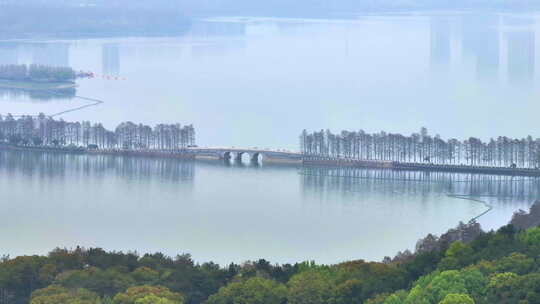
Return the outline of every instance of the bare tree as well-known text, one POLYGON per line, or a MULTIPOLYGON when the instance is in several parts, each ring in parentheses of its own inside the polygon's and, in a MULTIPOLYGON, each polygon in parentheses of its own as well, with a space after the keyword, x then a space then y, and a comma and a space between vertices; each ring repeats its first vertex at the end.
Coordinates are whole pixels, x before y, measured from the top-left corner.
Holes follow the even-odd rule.
POLYGON ((421 162, 445 165, 451 164, 455 165, 464 164, 476 166, 536 168, 540 167, 540 139, 534 139, 530 136, 520 139, 513 139, 505 137, 500 137, 484 142, 480 138, 471 137, 462 141, 455 139, 443 140, 439 135, 431 136, 426 128, 422 128, 419 133, 415 133, 408 136, 383 132, 369 134, 361 130, 357 132, 344 130, 337 134, 333 134, 330 130, 308 133, 305 129, 300 136, 300 150, 304 155, 332 158, 350 158, 364 160, 378 160, 414 163, 421 162))
POLYGON ((178 124, 159 124, 153 128, 147 125, 124 122, 117 126, 114 131, 107 130, 101 123, 91 123, 87 121, 79 122, 67 122, 61 119, 56 120, 41 113, 37 117, 27 116, 22 116, 16 119, 10 114, 0 117, 0 143, 6 143, 30 146, 53 146, 57 147, 72 146, 79 146, 106 149, 130 149, 134 150, 153 149, 165 149, 169 150, 182 149, 195 144, 195 128, 191 125, 182 126, 178 124))

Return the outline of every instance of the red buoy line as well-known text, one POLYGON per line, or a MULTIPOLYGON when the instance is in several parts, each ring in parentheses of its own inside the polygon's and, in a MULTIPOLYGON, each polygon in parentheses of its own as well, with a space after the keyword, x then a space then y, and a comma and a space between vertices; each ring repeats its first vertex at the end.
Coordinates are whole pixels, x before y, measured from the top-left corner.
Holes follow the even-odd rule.
POLYGON ((91 72, 88 72, 80 71, 77 73, 77 77, 82 78, 90 78, 88 79, 99 78, 109 80, 121 80, 123 81, 128 79, 125 77, 117 76, 113 75, 99 74, 91 72))

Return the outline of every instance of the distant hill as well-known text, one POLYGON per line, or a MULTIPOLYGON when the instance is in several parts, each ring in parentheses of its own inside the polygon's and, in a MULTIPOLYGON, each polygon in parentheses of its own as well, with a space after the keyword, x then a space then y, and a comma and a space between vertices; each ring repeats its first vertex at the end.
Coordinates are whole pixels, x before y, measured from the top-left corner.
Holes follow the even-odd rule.
POLYGON ((183 13, 178 10, 150 9, 145 10, 138 8, 127 7, 121 10, 98 6, 49 5, 26 5, 4 3, 0 8, 0 38, 16 38, 41 36, 54 37, 87 36, 141 35, 171 35, 184 32, 189 26, 189 19, 183 13))
POLYGON ((443 9, 528 9, 540 7, 540 0, 294 0, 266 0, 262 1, 246 0, 23 0, 0 0, 0 4, 19 5, 23 2, 24 6, 75 7, 132 10, 157 11, 172 11, 177 10, 189 15, 208 15, 223 14, 246 15, 293 15, 334 14, 352 12, 390 10, 443 9))
POLYGON ((121 35, 130 36, 177 35, 186 32, 189 28, 191 18, 210 16, 253 16, 341 18, 366 13, 432 10, 454 10, 471 9, 494 10, 529 10, 540 9, 540 0, 369 0, 268 0, 264 1, 244 0, 23 0, 0 0, 0 39, 34 37, 69 37, 92 36, 97 37, 121 35))

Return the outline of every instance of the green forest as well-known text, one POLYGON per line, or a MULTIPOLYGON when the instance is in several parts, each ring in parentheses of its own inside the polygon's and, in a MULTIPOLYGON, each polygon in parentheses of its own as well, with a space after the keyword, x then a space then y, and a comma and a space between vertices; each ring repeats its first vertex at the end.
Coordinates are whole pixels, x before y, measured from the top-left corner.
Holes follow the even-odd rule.
POLYGON ((436 247, 392 259, 385 259, 384 263, 356 260, 333 265, 319 265, 313 262, 278 265, 262 260, 223 267, 211 262, 198 264, 187 253, 171 258, 160 253, 140 255, 136 253, 108 252, 98 248, 55 249, 45 256, 21 256, 14 258, 4 257, 0 263, 0 303, 64 304, 179 304, 183 303, 236 304, 428 304, 514 303, 519 304, 540 303, 540 227, 536 227, 540 205, 537 201, 529 213, 521 211, 515 214, 510 224, 495 231, 481 232, 469 241, 445 241, 441 236, 436 247))

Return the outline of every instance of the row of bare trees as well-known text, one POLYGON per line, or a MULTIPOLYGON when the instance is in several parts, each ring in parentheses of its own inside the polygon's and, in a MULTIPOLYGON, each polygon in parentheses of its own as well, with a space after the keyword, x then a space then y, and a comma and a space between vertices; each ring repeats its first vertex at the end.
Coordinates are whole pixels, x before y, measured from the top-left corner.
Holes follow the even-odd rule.
POLYGON ((129 122, 121 123, 114 131, 108 130, 100 123, 93 124, 87 121, 81 122, 67 122, 63 120, 56 120, 43 114, 36 117, 28 116, 14 117, 9 114, 4 117, 0 115, 0 142, 8 143, 13 145, 34 146, 80 146, 104 149, 130 149, 134 150, 153 149, 180 149, 195 145, 195 130, 192 125, 182 126, 178 124, 159 124, 153 128, 146 125, 129 122))
POLYGON ((471 137, 465 140, 450 139, 446 140, 441 139, 439 135, 433 136, 429 135, 426 128, 422 128, 420 132, 408 136, 383 132, 370 134, 363 131, 343 131, 339 134, 334 134, 330 130, 308 133, 305 129, 300 136, 301 150, 303 154, 313 156, 347 158, 367 160, 377 160, 407 162, 411 163, 424 162, 439 164, 465 164, 475 166, 538 168, 540 165, 540 139, 534 139, 530 136, 520 139, 504 137, 502 136, 485 142, 478 138, 471 137))

